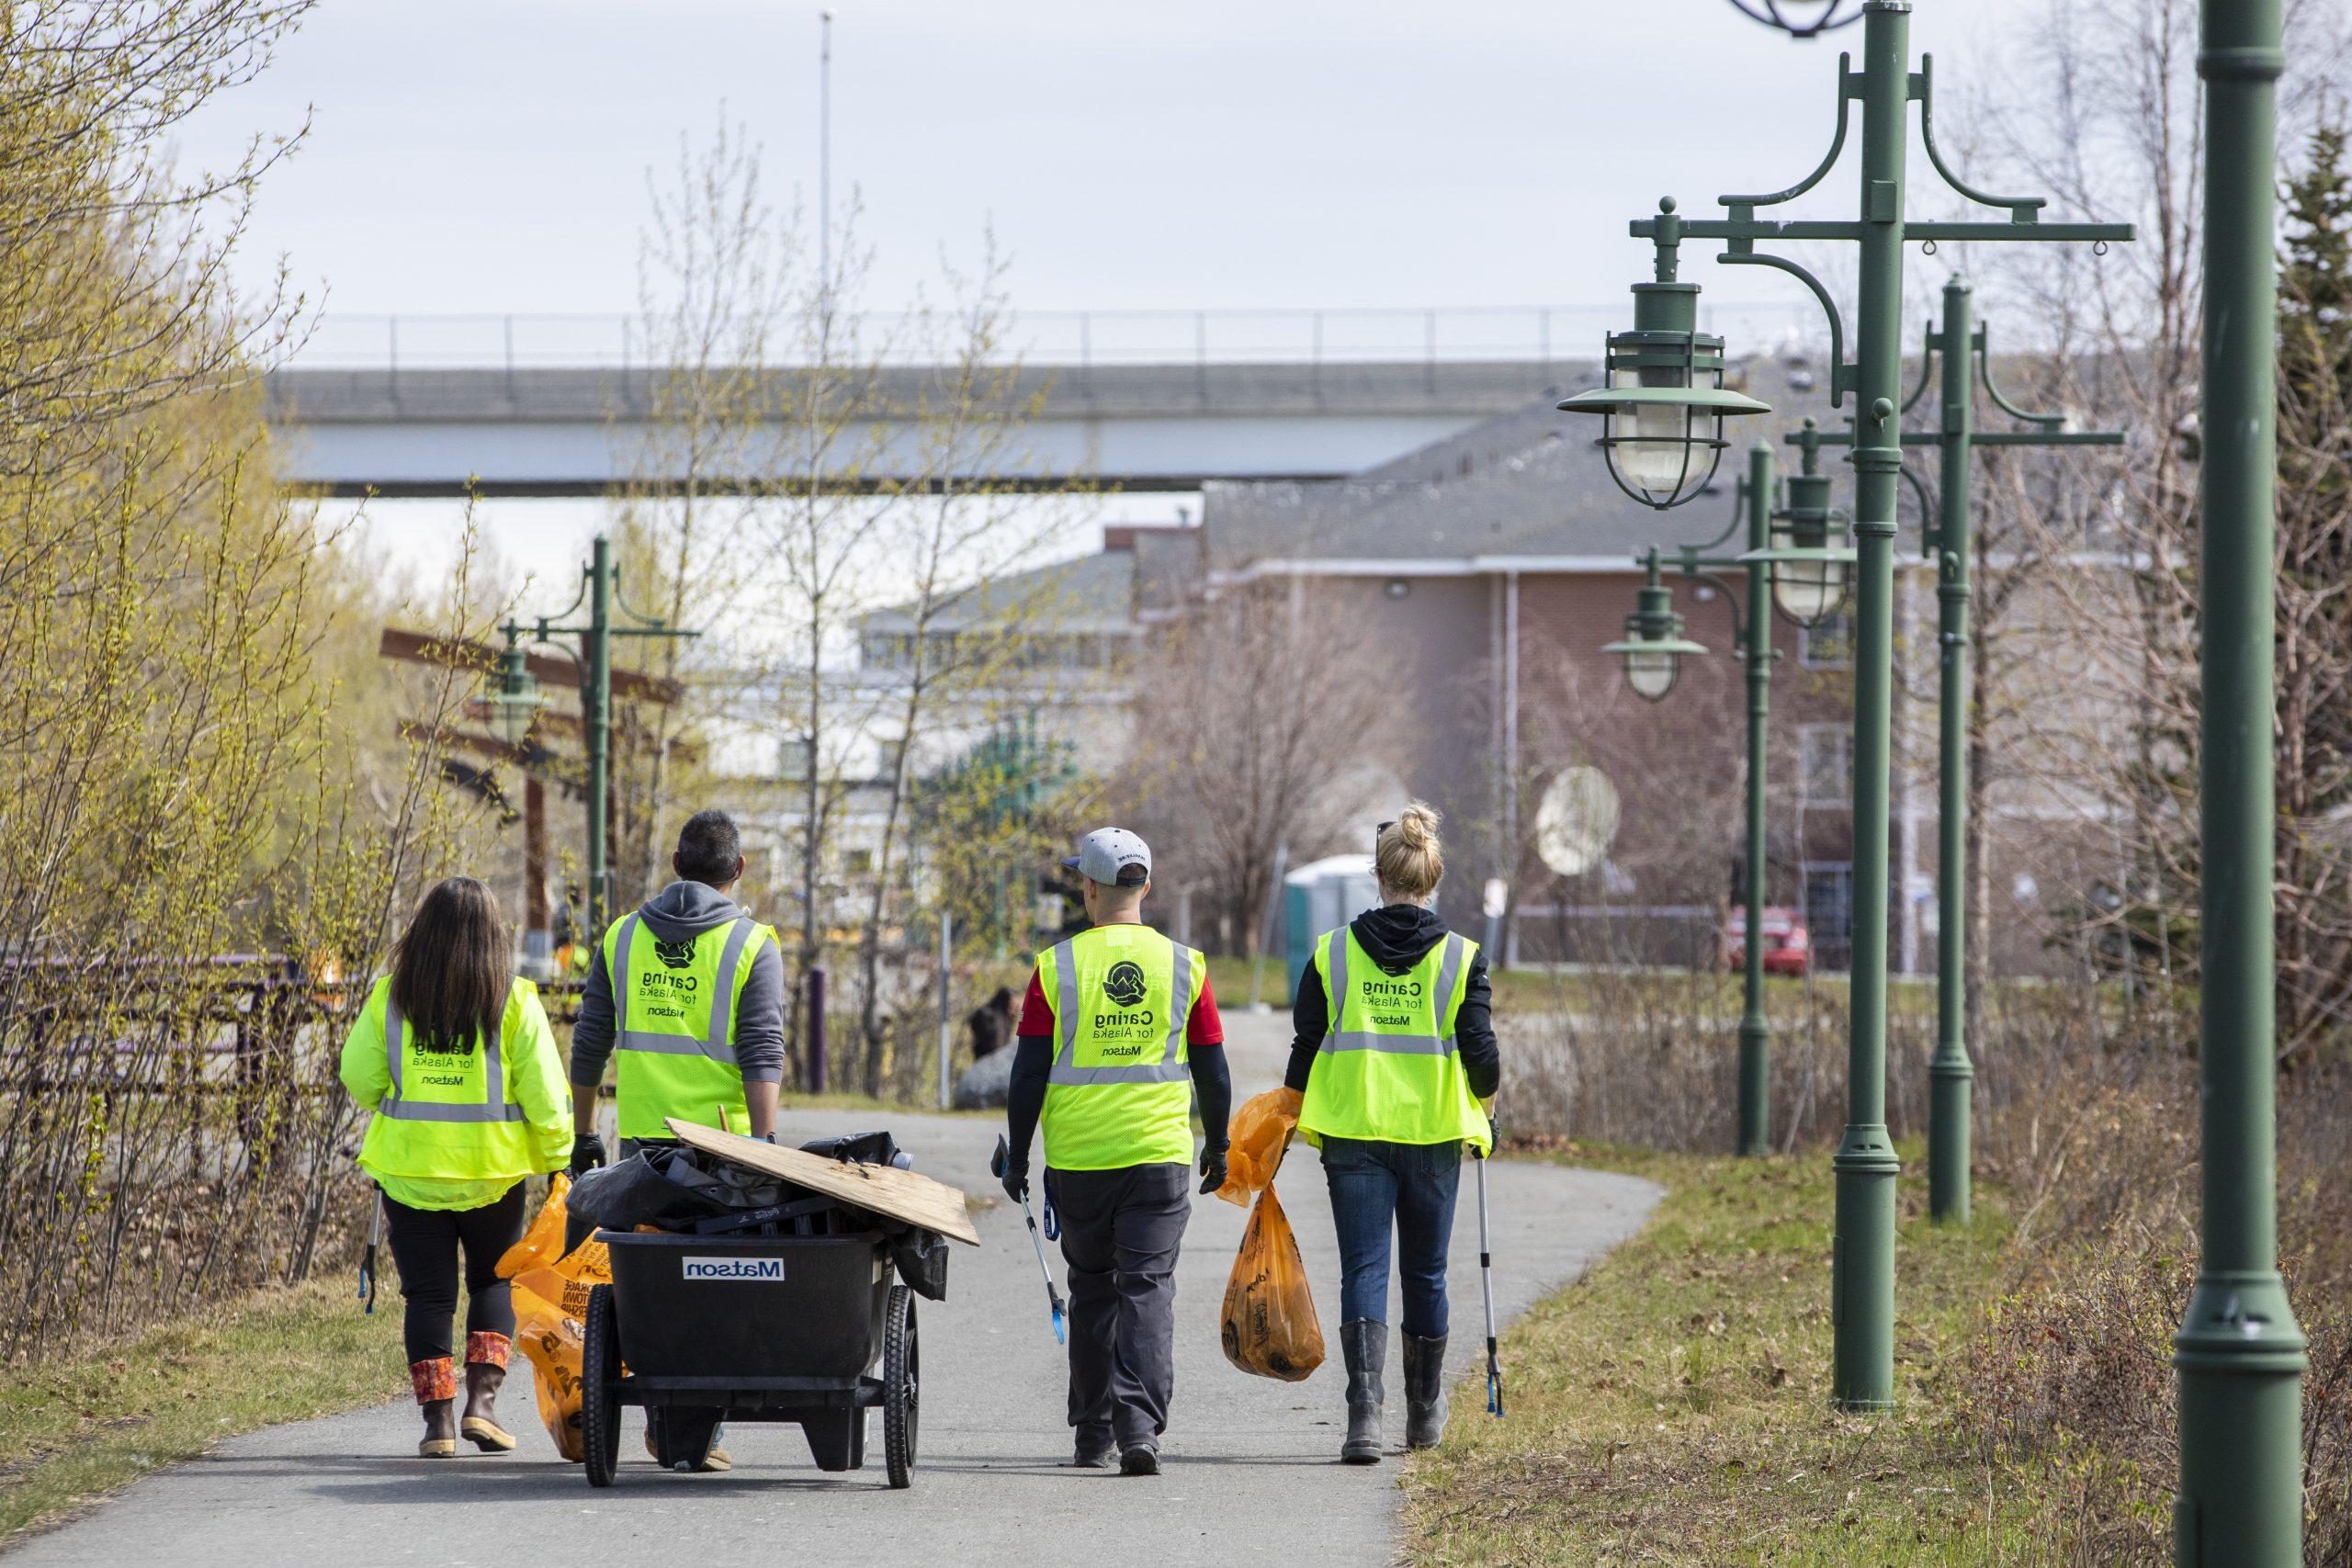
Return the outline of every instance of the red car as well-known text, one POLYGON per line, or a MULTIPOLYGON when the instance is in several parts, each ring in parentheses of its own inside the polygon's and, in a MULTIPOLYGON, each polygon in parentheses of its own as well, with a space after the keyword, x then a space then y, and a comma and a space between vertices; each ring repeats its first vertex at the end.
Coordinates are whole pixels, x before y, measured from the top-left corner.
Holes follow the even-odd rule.
MULTIPOLYGON (((1761 958, 1764 972, 1801 977, 1807 973, 1811 952, 1808 932, 1795 910, 1782 907, 1766 907, 1761 914, 1765 945, 1761 958)), ((1745 964, 1746 910, 1735 908, 1721 932, 1721 958, 1724 968, 1737 970, 1745 964)))

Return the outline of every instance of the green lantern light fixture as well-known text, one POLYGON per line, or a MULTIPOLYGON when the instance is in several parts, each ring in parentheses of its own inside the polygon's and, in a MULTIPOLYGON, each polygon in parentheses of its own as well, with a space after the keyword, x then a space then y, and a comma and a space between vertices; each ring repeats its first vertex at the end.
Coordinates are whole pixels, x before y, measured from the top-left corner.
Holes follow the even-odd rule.
POLYGON ((1682 503, 1706 489, 1726 446, 1723 426, 1725 416, 1770 412, 1768 404, 1724 386, 1724 340, 1697 331, 1699 285, 1677 280, 1680 225, 1672 197, 1662 198, 1656 237, 1655 280, 1634 284, 1635 327, 1604 340, 1604 385, 1560 401, 1561 411, 1599 414, 1602 421, 1601 446, 1613 480, 1627 496, 1660 511, 1682 503))
POLYGON ((1773 601, 1781 615, 1796 625, 1812 628, 1834 615, 1846 602, 1855 551, 1847 541, 1847 514, 1831 504, 1832 478, 1818 471, 1817 452, 1822 440, 1816 422, 1808 416, 1800 434, 1792 438, 1804 453, 1801 472, 1785 478, 1781 503, 1771 512, 1770 548, 1743 555, 1739 559, 1761 561, 1771 567, 1773 601))
POLYGON ((1671 590, 1662 585, 1658 555, 1655 548, 1648 553, 1645 582, 1637 592, 1637 608, 1626 616, 1624 638, 1604 646, 1602 651, 1620 658, 1628 683, 1636 694, 1650 702, 1661 701, 1678 682, 1683 657, 1705 655, 1707 649, 1684 637, 1682 617, 1673 609, 1671 590))
POLYGON ((526 652, 512 639, 498 659, 498 690, 488 698, 489 713, 497 734, 511 745, 520 745, 528 735, 545 701, 529 669, 526 652))

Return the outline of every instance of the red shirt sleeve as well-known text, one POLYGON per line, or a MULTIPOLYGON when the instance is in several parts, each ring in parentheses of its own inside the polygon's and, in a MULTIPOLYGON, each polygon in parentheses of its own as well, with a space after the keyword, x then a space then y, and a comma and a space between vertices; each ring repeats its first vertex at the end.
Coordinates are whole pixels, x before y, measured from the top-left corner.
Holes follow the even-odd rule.
POLYGON ((1196 1046, 1216 1045, 1224 1043, 1221 1021, 1209 978, 1204 973, 1200 996, 1188 1015, 1186 1035, 1187 1044, 1196 1046))
POLYGON ((1051 1040, 1057 1037, 1056 1018, 1045 998, 1038 972, 1033 970, 1015 1032, 1016 1037, 1035 1037, 1051 1040))

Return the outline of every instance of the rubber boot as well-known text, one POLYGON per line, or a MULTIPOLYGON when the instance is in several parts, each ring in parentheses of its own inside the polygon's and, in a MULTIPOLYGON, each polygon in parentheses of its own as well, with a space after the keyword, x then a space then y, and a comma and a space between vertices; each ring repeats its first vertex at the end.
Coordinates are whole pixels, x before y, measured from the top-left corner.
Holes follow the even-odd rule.
POLYGON ((498 1424, 494 1403, 505 1375, 509 1342, 504 1336, 492 1333, 469 1334, 466 1371, 466 1399, 459 1428, 463 1437, 483 1452, 504 1452, 514 1450, 516 1439, 498 1424))
POLYGON ((1437 1447, 1443 1436, 1449 1410, 1443 1366, 1447 1339, 1444 1336, 1425 1339, 1407 1333, 1401 1337, 1408 1403, 1408 1447, 1415 1450, 1437 1447))
POLYGON ((412 1387, 424 1421, 424 1434, 417 1448, 421 1458, 435 1459, 455 1457, 457 1450, 457 1423, 455 1410, 457 1382, 453 1362, 446 1356, 412 1363, 412 1387))
POLYGON ((1378 1462, 1382 1455, 1382 1413, 1385 1397, 1384 1380, 1387 1325, 1374 1320, 1358 1320, 1343 1324, 1340 1336, 1347 1371, 1347 1431, 1340 1453, 1343 1462, 1362 1465, 1378 1462))

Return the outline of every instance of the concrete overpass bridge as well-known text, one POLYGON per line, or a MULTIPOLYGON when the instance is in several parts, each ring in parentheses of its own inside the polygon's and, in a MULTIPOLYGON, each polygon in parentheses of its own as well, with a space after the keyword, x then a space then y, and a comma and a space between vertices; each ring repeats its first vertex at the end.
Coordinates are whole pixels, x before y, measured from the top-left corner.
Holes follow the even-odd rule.
MULTIPOLYGON (((1538 399, 1590 384, 1591 353, 1617 308, 1539 307, 1519 311, 1124 312, 1021 317, 1020 369, 1001 401, 1026 418, 1012 453, 989 457, 989 475, 958 474, 1046 490, 1081 481, 1132 490, 1191 490, 1218 479, 1323 479, 1356 472, 1538 399)), ((267 401, 288 479, 336 495, 438 496, 594 496, 631 479, 675 479, 658 412, 670 370, 646 365, 624 318, 329 318, 296 363, 267 377, 267 401)), ((936 367, 911 362, 876 365, 834 450, 854 456, 854 469, 820 476, 827 488, 866 488, 936 478, 914 410, 939 378, 936 367)), ((794 470, 787 433, 775 426, 750 437, 749 472, 715 482, 773 482, 794 470)), ((786 406, 811 373, 788 363, 763 369, 763 406, 786 406)), ((1784 322, 1791 312, 1767 307, 1755 313, 1784 322)))

